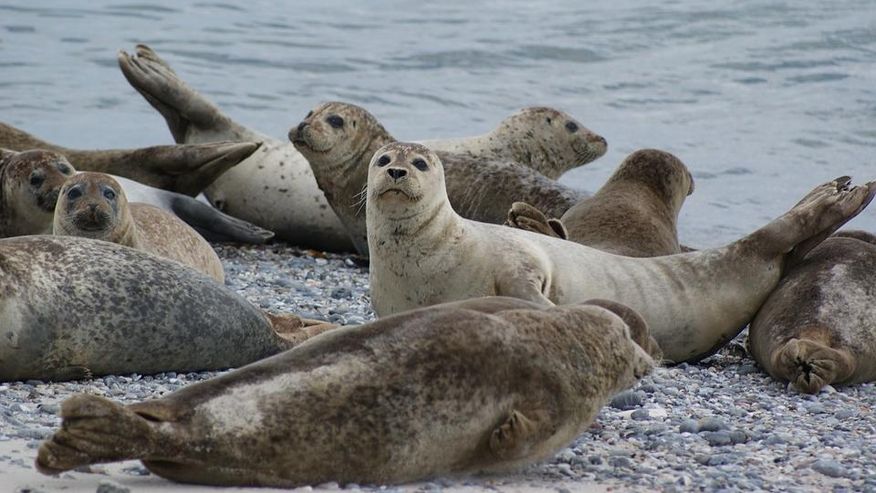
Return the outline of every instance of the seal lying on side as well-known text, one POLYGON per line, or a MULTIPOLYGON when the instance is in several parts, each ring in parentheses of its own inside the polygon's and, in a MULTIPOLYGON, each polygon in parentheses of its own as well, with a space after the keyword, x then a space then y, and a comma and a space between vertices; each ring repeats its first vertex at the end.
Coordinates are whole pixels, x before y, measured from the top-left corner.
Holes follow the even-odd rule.
POLYGON ((51 232, 52 219, 58 194, 66 179, 74 174, 75 170, 64 156, 50 151, 33 150, 20 153, 0 148, 0 237, 7 237, 34 234, 46 234, 51 232))
MULTIPOLYGON (((120 51, 119 64, 125 77, 164 117, 176 142, 194 143, 221 140, 255 140, 264 142, 261 148, 242 164, 229 170, 206 191, 207 198, 221 210, 271 230, 281 238, 296 244, 327 250, 350 250, 353 246, 344 226, 331 209, 314 177, 309 162, 289 143, 269 138, 240 125, 221 112, 215 105, 184 83, 156 53, 146 46, 138 44, 134 57, 120 51)), ((587 159, 594 159, 605 152, 604 139, 594 137, 591 132, 577 129, 574 133, 564 127, 561 131, 566 133, 563 138, 554 138, 550 147, 541 142, 540 135, 550 136, 550 132, 497 132, 509 139, 529 139, 528 143, 520 143, 516 149, 530 149, 530 164, 547 168, 566 169, 569 165, 568 157, 574 156, 573 163, 582 163, 587 159), (547 149, 567 141, 575 144, 569 153, 537 152, 532 149, 547 149)), ((474 155, 488 155, 496 152, 479 137, 467 142, 474 155)), ((464 139, 451 142, 449 147, 458 150, 466 147, 464 139)), ((566 119, 564 125, 572 120, 566 119)))
POLYGON ((39 450, 36 467, 49 475, 90 463, 139 459, 156 475, 181 482, 236 486, 249 485, 291 487, 328 482, 385 484, 406 482, 438 476, 507 470, 549 457, 585 431, 611 395, 632 385, 652 368, 653 361, 631 338, 625 321, 610 311, 592 304, 547 308, 519 300, 485 298, 416 310, 357 327, 340 328, 314 338, 292 350, 213 379, 188 386, 161 399, 123 406, 93 395, 75 395, 61 405, 62 426, 39 450))
POLYGON ((0 240, 0 381, 36 379, 45 380, 64 380, 111 374, 203 371, 240 366, 287 349, 327 326, 304 327, 315 322, 300 319, 297 329, 291 322, 294 316, 285 316, 281 328, 291 332, 279 335, 272 327, 275 323, 248 302, 211 279, 177 263, 117 244, 76 237, 28 236, 0 240))
POLYGON ((571 304, 594 298, 613 300, 636 310, 646 321, 669 362, 693 361, 712 353, 740 331, 778 283, 787 253, 804 254, 845 222, 860 212, 876 195, 876 182, 850 189, 848 176, 818 187, 782 217, 738 241, 721 248, 654 258, 621 257, 574 243, 521 230, 464 219, 454 212, 447 199, 441 162, 433 152, 418 144, 389 144, 376 153, 369 168, 367 199, 367 222, 370 256, 370 285, 373 308, 381 316, 448 301, 491 295, 512 296, 548 304, 571 304))
MULTIPOLYGON (((308 160, 318 183, 326 198, 347 229, 359 253, 367 256, 367 237, 362 193, 367 183, 368 164, 376 151, 386 144, 396 141, 369 112, 355 105, 335 102, 319 105, 296 127, 290 130, 289 137, 295 146, 308 160)), ((523 165, 505 161, 475 159, 467 155, 439 152, 444 168, 448 197, 453 208, 463 217, 484 222, 500 223, 506 219, 507 213, 514 201, 525 201, 551 214, 560 215, 582 198, 584 194, 560 184, 523 165)))
POLYGON ((828 384, 853 384, 876 380, 876 262, 876 236, 862 231, 843 231, 828 239, 811 251, 801 263, 792 266, 760 309, 749 328, 749 343, 752 356, 773 378, 791 382, 799 391, 815 394, 828 384))
POLYGON ((220 259, 210 245, 195 231, 173 215, 151 205, 139 203, 129 203, 121 186, 110 176, 102 173, 82 172, 69 178, 62 188, 56 204, 53 225, 53 234, 63 236, 76 236, 107 241, 123 245, 176 261, 189 266, 224 284, 225 275, 220 259))
POLYGON ((18 151, 37 149, 49 150, 65 155, 79 171, 95 171, 124 176, 148 185, 192 196, 199 194, 219 176, 254 153, 260 144, 256 142, 218 142, 195 145, 175 145, 157 146, 138 149, 90 150, 69 149, 46 142, 11 126, 0 123, 0 147, 18 151))
POLYGON ((643 149, 630 154, 596 194, 578 203, 565 212, 560 219, 550 219, 542 210, 527 203, 514 203, 505 224, 525 230, 565 239, 615 254, 633 257, 651 257, 681 253, 683 249, 678 242, 677 225, 678 214, 687 196, 693 192, 694 181, 686 166, 676 157, 668 152, 652 149, 643 149))

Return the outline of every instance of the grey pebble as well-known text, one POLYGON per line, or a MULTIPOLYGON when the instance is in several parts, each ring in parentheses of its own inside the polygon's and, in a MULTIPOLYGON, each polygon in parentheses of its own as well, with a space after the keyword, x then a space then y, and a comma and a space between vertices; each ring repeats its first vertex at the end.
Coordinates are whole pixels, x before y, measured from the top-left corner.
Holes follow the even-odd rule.
POLYGON ((837 478, 846 476, 847 474, 843 465, 836 461, 831 459, 819 459, 812 463, 810 467, 816 471, 827 476, 837 478))
POLYGON ((628 410, 633 409, 642 405, 644 397, 644 393, 628 390, 620 393, 613 397, 610 402, 610 407, 621 410, 628 410))
POLYGON ((636 409, 631 415, 632 420, 642 421, 650 419, 650 415, 648 409, 636 409))
POLYGON ((130 489, 119 484, 113 481, 107 480, 101 480, 97 488, 96 493, 130 493, 130 489))

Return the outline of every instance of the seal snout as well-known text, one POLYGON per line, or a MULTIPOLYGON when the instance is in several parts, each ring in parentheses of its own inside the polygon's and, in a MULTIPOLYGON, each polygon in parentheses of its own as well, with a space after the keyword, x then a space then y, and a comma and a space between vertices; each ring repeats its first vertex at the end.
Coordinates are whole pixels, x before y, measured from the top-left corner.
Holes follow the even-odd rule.
POLYGON ((396 182, 401 180, 407 175, 407 171, 405 169, 397 168, 387 168, 387 174, 396 182))

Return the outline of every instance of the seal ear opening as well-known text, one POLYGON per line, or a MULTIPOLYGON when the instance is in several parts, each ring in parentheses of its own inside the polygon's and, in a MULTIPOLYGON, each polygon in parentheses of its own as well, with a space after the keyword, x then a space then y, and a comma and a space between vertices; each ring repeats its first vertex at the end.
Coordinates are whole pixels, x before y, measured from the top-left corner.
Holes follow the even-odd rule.
POLYGON ((794 338, 787 342, 773 354, 771 364, 778 376, 791 382, 795 388, 804 393, 815 394, 827 385, 834 383, 840 383, 851 377, 856 367, 854 360, 847 351, 836 349, 816 340, 794 338))
POLYGON ((606 309, 614 313, 624 321, 628 325, 632 339, 655 361, 658 362, 662 360, 663 353, 661 349, 654 338, 650 335, 650 331, 644 319, 633 309, 623 304, 614 301, 603 299, 592 299, 582 303, 598 306, 606 309))

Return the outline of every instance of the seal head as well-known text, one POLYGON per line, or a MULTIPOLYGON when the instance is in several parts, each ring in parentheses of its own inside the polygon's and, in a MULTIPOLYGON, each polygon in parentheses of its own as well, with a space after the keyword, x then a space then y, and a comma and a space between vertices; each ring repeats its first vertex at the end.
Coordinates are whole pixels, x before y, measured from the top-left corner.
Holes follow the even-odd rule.
POLYGON ((21 152, 0 150, 0 227, 0 237, 47 233, 50 229, 52 218, 59 192, 66 179, 76 171, 64 156, 55 152, 42 150, 32 150, 21 152))
POLYGON ((67 180, 62 189, 55 210, 53 230, 55 235, 78 236, 129 245, 133 242, 130 237, 137 233, 133 219, 128 209, 127 199, 120 184, 111 177, 101 173, 83 172, 67 180))

